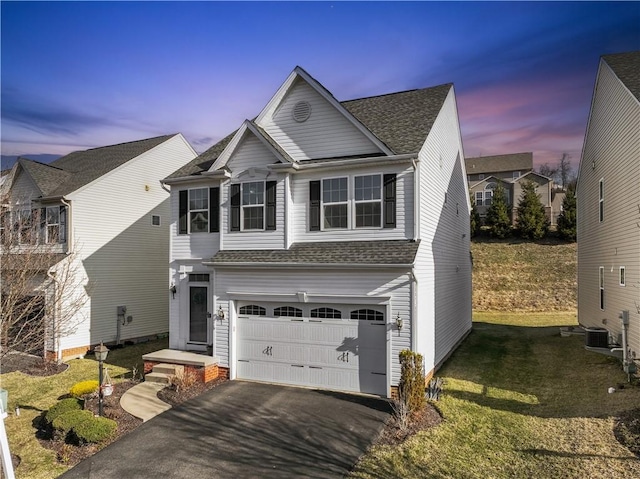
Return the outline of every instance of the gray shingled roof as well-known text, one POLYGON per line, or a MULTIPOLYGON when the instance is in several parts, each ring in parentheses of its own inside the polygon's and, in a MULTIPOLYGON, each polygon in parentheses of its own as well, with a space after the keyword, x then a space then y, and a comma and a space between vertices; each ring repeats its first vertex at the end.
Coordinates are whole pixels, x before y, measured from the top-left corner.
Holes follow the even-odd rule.
POLYGON ((525 172, 533 169, 533 155, 531 152, 520 153, 479 157, 465 158, 466 174, 496 173, 506 171, 520 171, 525 172))
POLYGON ((640 51, 636 51, 630 52, 616 54, 604 55, 602 58, 611 68, 616 75, 637 99, 640 100, 640 51))
POLYGON ((274 263, 283 264, 321 264, 332 265, 351 264, 374 265, 413 265, 419 242, 410 240, 387 240, 383 241, 316 242, 308 243, 294 243, 289 250, 220 250, 211 260, 212 264, 234 264, 243 263, 270 264, 274 263))
POLYGON ((31 176, 44 196, 63 196, 72 192, 171 138, 176 135, 166 135, 148 139, 74 152, 62 157, 47 165, 29 160, 21 159, 21 164, 31 176))
MULTIPOLYGON (((439 86, 358 99, 341 102, 341 105, 396 154, 417 153, 422 146, 453 84, 445 84, 439 86)), ((208 169, 233 137, 235 132, 214 145, 191 162, 170 175, 168 179, 200 174, 208 169)))

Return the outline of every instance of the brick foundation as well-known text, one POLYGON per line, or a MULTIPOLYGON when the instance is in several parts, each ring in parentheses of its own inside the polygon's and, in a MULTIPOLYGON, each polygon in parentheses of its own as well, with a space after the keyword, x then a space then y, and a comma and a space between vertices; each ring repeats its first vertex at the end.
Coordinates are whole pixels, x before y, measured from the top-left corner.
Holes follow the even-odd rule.
MULTIPOLYGON (((71 348, 62 350, 62 360, 74 359, 80 357, 85 356, 90 350, 90 346, 80 346, 82 347, 71 348)), ((45 360, 50 361, 57 361, 57 353, 54 351, 45 351, 45 360)))
MULTIPOLYGON (((428 386, 429 382, 433 377, 435 373, 435 369, 433 369, 428 373, 426 374, 425 379, 425 387, 428 386)), ((398 386, 391 386, 391 399, 398 399, 398 386)))
MULTIPOLYGON (((228 379, 229 375, 229 368, 220 367, 216 364, 211 365, 203 367, 204 366, 183 365, 186 374, 190 373, 195 374, 199 381, 205 383, 209 382, 218 378, 223 378, 228 379)), ((161 364, 160 362, 148 361, 144 361, 144 374, 151 373, 154 365, 161 364)))

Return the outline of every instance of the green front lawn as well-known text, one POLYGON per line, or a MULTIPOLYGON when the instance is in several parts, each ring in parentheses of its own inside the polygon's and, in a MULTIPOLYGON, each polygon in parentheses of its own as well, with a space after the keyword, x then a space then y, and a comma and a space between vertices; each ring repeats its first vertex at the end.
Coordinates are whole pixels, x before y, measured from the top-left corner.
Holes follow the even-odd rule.
MULTIPOLYGON (((67 370, 54 376, 44 377, 34 377, 17 372, 0 374, 0 387, 8 390, 9 398, 8 408, 10 415, 5 421, 11 452, 21 458, 20 466, 15 471, 17 478, 55 478, 69 468, 57 463, 55 453, 41 446, 35 435, 34 421, 45 411, 57 402, 58 398, 68 393, 71 386, 78 382, 91 379, 98 379, 98 364, 91 355, 86 359, 71 360, 67 370), (16 406, 20 408, 20 417, 15 414, 16 406)), ((106 363, 111 377, 117 382, 126 375, 130 377, 132 368, 136 367, 139 375, 144 367, 141 355, 167 347, 167 338, 113 350, 109 353, 106 363)))
POLYGON ((630 387, 618 361, 583 349, 583 336, 560 337, 558 326, 576 324, 575 314, 566 313, 475 313, 473 332, 438 373, 445 381, 444 395, 436 405, 444 417, 443 424, 419 434, 398 447, 382 446, 373 448, 357 465, 352 477, 369 478, 611 478, 640 477, 640 460, 616 441, 613 434, 614 416, 640 405, 640 386, 630 387), (610 395, 606 389, 620 384, 626 387, 610 395))

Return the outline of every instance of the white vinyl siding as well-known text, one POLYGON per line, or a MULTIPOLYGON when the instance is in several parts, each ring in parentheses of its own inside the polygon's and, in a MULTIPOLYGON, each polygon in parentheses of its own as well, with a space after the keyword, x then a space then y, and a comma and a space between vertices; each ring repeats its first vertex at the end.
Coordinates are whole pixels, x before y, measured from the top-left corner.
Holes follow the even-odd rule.
POLYGON ((81 285, 78 291, 86 291, 89 300, 79 315, 77 333, 64 339, 62 347, 67 348, 114 341, 117 333, 116 306, 127 306, 127 315, 133 319, 121 327, 121 340, 168 332, 169 325, 167 266, 169 255, 169 224, 156 228, 149 222, 149 215, 169 216, 169 195, 158 182, 192 159, 195 155, 181 136, 176 136, 103 176, 90 184, 67 196, 72 208, 71 213, 74 238, 73 246, 77 255, 81 285), (96 218, 100 218, 100 227, 96 229, 96 218))
POLYGON ((640 163, 638 159, 638 146, 640 142, 640 103, 619 80, 605 62, 601 61, 595 88, 579 172, 577 191, 578 261, 578 322, 585 327, 602 327, 605 318, 607 328, 613 338, 618 338, 621 333, 620 311, 629 310, 629 348, 636 356, 640 358, 640 313, 637 307, 640 302, 640 295, 637 287, 640 283, 640 228, 636 225, 640 219, 640 187, 640 163), (592 296, 599 290, 598 268, 603 265, 604 258, 605 297, 604 312, 600 307, 599 301, 592 296), (604 221, 600 223, 600 181, 603 181, 604 211, 604 221), (614 287, 620 284, 620 267, 624 267, 626 287, 614 287))
MULTIPOLYGON (((414 209, 413 202, 414 180, 413 167, 405 165, 401 168, 386 165, 382 167, 371 166, 351 170, 348 176, 351 191, 353 192, 354 176, 382 175, 386 173, 396 173, 396 228, 369 227, 357 228, 325 229, 321 231, 309 231, 309 182, 316 180, 322 181, 330 176, 327 172, 300 173, 291 176, 291 195, 292 201, 290 205, 292 221, 290 227, 293 242, 336 241, 354 241, 372 239, 380 240, 401 239, 410 239, 414 238, 413 217, 414 209)), ((350 199, 351 207, 347 209, 353 214, 353 199, 350 199)), ((355 224, 355 219, 349 218, 350 224, 355 224)))
POLYGON ((265 116, 260 125, 294 160, 304 160, 318 158, 328 158, 379 153, 379 149, 360 131, 310 86, 302 80, 297 80, 291 89, 272 115, 265 116), (301 101, 307 101, 311 107, 311 115, 305 122, 299 122, 294 119, 292 113, 294 106, 301 101))
POLYGON ((424 355, 426 373, 438 366, 471 328, 471 271, 469 229, 469 216, 470 206, 453 88, 449 93, 420 153, 419 173, 420 195, 419 217, 420 221, 420 242, 415 267, 418 289, 415 293, 419 322, 416 327, 415 350, 424 355), (449 202, 460 205, 457 214, 455 208, 444 207, 444 192, 448 192, 449 202))

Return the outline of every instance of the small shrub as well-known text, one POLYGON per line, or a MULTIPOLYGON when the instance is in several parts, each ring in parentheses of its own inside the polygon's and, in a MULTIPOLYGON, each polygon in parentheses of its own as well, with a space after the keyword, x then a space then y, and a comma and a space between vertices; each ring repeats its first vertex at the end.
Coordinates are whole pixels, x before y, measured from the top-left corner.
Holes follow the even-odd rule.
POLYGON ((194 385, 198 381, 198 377, 196 372, 190 369, 186 369, 179 372, 175 375, 170 378, 170 384, 176 392, 180 392, 185 389, 187 389, 194 385))
POLYGON ((102 417, 94 417, 92 415, 90 420, 80 422, 74 426, 71 432, 74 439, 78 444, 97 443, 104 441, 114 434, 117 428, 117 423, 110 419, 102 417))
POLYGON ((70 411, 75 411, 83 409, 83 402, 76 398, 68 398, 60 401, 52 406, 47 412, 45 416, 45 420, 47 424, 51 425, 56 418, 61 415, 70 411))
POLYGON ((545 209, 541 202, 540 198, 536 191, 536 184, 530 181, 525 181, 522 185, 522 194, 518 204, 517 229, 520 236, 525 239, 539 240, 545 237, 548 232, 548 222, 545 213, 545 209))
POLYGON ((87 410, 72 410, 64 413, 55 418, 52 422, 52 425, 55 435, 66 438, 70 432, 80 424, 94 419, 93 414, 87 410))
POLYGON ((509 210, 509 207, 506 200, 506 194, 502 184, 499 180, 493 192, 491 203, 486 213, 485 223, 491 236, 502 239, 509 237, 512 232, 512 228, 509 210))
POLYGON ((410 414, 422 409, 426 406, 425 387, 425 380, 423 368, 423 355, 409 350, 402 350, 399 355, 401 370, 401 376, 398 388, 398 398, 406 403, 410 414))
POLYGON ((90 394, 94 393, 98 391, 99 384, 97 380, 88 380, 77 383, 72 386, 70 390, 70 394, 75 397, 81 397, 86 394, 90 394))

